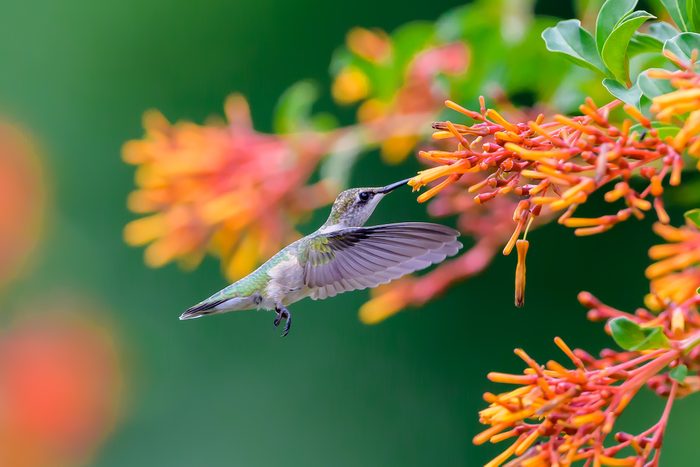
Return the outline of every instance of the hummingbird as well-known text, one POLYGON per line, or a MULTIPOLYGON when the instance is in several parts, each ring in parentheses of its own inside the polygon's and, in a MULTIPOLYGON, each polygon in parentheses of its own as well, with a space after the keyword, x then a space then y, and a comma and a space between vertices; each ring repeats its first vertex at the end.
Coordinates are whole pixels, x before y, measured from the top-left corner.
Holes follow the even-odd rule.
POLYGON ((404 222, 371 226, 364 226, 382 198, 396 189, 407 184, 408 178, 382 187, 349 189, 340 193, 333 204, 327 221, 316 231, 288 245, 250 274, 188 309, 180 316, 181 320, 234 311, 256 309, 275 310, 274 327, 285 321, 282 338, 290 332, 292 317, 287 306, 306 297, 316 300, 326 299, 343 292, 376 287, 441 261, 456 254, 463 245, 457 240, 459 232, 443 225, 423 222, 404 222))

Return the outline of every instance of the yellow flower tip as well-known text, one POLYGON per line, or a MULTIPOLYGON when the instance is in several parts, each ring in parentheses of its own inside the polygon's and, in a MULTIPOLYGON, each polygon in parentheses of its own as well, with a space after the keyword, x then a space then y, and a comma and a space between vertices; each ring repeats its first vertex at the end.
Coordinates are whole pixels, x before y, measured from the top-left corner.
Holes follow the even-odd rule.
POLYGON ((506 384, 523 385, 531 384, 535 381, 532 375, 516 375, 497 372, 491 372, 487 374, 487 379, 493 382, 498 383, 506 384))
POLYGON ((404 294, 397 293, 397 290, 388 289, 390 290, 381 293, 377 296, 371 299, 360 307, 358 314, 360 320, 363 324, 372 325, 377 324, 398 313, 407 305, 404 294))
POLYGON ((250 273, 260 262, 260 257, 261 247, 263 240, 257 231, 251 230, 247 235, 243 236, 238 246, 228 260, 223 262, 225 274, 229 280, 236 280, 250 273))
POLYGON ((521 239, 516 241, 516 248, 518 257, 515 278, 515 306, 520 307, 524 306, 525 298, 526 274, 526 258, 529 247, 529 241, 521 239))
POLYGON ((599 225, 605 222, 605 220, 600 218, 567 218, 559 222, 567 227, 576 228, 583 227, 587 227, 599 225))
POLYGON ((518 444, 516 449, 514 453, 516 456, 520 456, 524 454, 532 445, 539 437, 539 430, 533 430, 522 442, 518 444))
POLYGON ((166 118, 160 111, 153 109, 145 111, 143 115, 142 122, 144 129, 149 133, 164 133, 170 130, 171 126, 170 122, 166 118))
POLYGON ((144 245, 159 238, 166 232, 167 226, 163 215, 154 215, 129 222, 125 227, 123 233, 124 241, 131 246, 139 246, 144 245))
POLYGON ((504 430, 510 426, 508 423, 500 423, 494 425, 490 427, 473 437, 473 444, 480 445, 485 443, 493 436, 499 433, 504 430))
POLYGON ((673 76, 673 72, 667 70, 657 69, 649 69, 647 74, 650 78, 657 79, 671 79, 673 76))
POLYGON ((331 91, 334 99, 339 103, 344 105, 351 104, 366 97, 370 91, 370 82, 366 74, 356 67, 345 67, 338 75, 333 82, 331 91))
POLYGON ((488 109, 486 112, 486 116, 509 131, 516 133, 518 132, 518 128, 514 125, 509 122, 499 113, 493 109, 488 109))
POLYGON ((144 256, 144 261, 147 266, 153 268, 158 268, 163 266, 170 262, 176 255, 171 246, 166 240, 162 239, 151 244, 145 249, 144 256))
POLYGON ((594 412, 574 417, 571 420, 571 422, 577 429, 586 424, 599 425, 605 420, 605 415, 600 411, 596 411, 594 412))
POLYGON ((485 465, 484 467, 498 467, 510 457, 512 456, 517 446, 517 441, 508 448, 485 465))
POLYGON ((661 299, 655 294, 650 293, 644 296, 644 301, 645 307, 652 311, 657 312, 663 309, 665 305, 661 299))
MULTIPOLYGON (((578 357, 574 353, 561 337, 558 336, 554 338, 554 342, 557 346, 577 367, 582 368, 584 367, 583 361, 578 357)), ((585 295, 591 295, 586 292, 580 292, 579 295, 579 301, 585 303, 587 299, 590 301, 590 298, 585 295)))
POLYGON ((158 203, 150 191, 138 190, 129 194, 127 198, 127 208, 132 212, 141 214, 154 211, 158 208, 158 203))
POLYGON ((394 136, 389 138, 382 142, 380 152, 383 160, 389 164, 395 165, 403 162, 413 149, 418 141, 418 137, 409 135, 410 136, 394 136))
POLYGON ((196 269, 200 265, 204 258, 206 251, 200 251, 185 255, 178 259, 177 263, 179 267, 186 271, 192 271, 196 269))
POLYGON ((133 140, 131 141, 127 141, 122 147, 122 160, 126 163, 132 165, 136 165, 144 163, 150 159, 150 155, 148 152, 148 143, 140 140, 133 140))
POLYGON ((417 202, 420 203, 424 203, 428 201, 433 197, 434 197, 436 193, 431 193, 431 191, 428 191, 423 193, 417 197, 417 202))
POLYGON ((372 122, 381 119, 387 115, 388 105, 378 99, 370 98, 365 101, 358 107, 357 114, 357 118, 359 122, 364 123, 372 122))
POLYGON ((626 104, 623 108, 627 114, 634 118, 641 124, 646 127, 651 127, 651 122, 642 114, 640 110, 633 106, 626 104))
POLYGON ((631 456, 624 458, 616 458, 600 454, 597 458, 599 465, 603 465, 612 467, 621 466, 634 466, 638 465, 639 458, 635 456, 631 456))
POLYGON ((516 434, 518 434, 516 430, 509 430, 509 431, 497 434, 497 435, 492 436, 490 440, 489 440, 491 444, 496 444, 500 442, 518 435, 516 434))
POLYGON ((604 232, 612 228, 613 224, 600 224, 600 225, 589 227, 576 228, 573 234, 580 237, 587 236, 596 235, 604 232))
POLYGON ((652 280, 668 274, 675 270, 679 269, 683 266, 678 261, 679 256, 669 258, 652 264, 645 269, 645 275, 647 279, 652 280))

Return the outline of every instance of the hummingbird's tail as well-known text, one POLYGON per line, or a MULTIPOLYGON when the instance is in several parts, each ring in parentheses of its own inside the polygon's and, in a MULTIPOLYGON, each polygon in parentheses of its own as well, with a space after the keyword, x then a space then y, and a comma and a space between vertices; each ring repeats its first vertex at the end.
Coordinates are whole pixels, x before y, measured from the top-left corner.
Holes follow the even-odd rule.
POLYGON ((179 319, 183 320, 199 318, 203 316, 217 312, 216 308, 229 300, 225 299, 220 299, 218 300, 206 300, 200 303, 189 308, 183 313, 181 315, 179 319))
POLYGON ((184 320, 197 318, 208 315, 234 311, 252 309, 258 306, 261 301, 261 296, 256 293, 251 295, 241 296, 223 296, 219 293, 189 308, 180 316, 180 320, 184 320))

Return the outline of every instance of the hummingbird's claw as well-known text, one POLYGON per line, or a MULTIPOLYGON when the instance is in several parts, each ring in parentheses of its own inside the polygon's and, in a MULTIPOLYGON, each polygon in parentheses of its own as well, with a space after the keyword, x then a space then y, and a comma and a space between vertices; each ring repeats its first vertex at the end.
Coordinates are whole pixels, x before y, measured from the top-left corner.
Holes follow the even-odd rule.
POLYGON ((290 330, 291 326, 291 313, 287 308, 282 305, 277 305, 275 309, 276 317, 273 323, 275 327, 278 327, 282 320, 282 318, 286 320, 285 326, 281 335, 281 337, 287 336, 290 330))

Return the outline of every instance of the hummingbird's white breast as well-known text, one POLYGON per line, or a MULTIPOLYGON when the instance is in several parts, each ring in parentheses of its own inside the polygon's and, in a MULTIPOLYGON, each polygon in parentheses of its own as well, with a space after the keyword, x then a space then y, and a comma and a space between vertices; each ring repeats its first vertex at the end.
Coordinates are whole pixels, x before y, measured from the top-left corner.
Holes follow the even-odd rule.
POLYGON ((261 304, 262 308, 274 309, 276 303, 290 304, 309 296, 309 290, 304 284, 303 276, 304 272, 303 268, 295 255, 290 255, 285 259, 270 269, 268 273, 270 279, 265 289, 263 300, 261 304))

